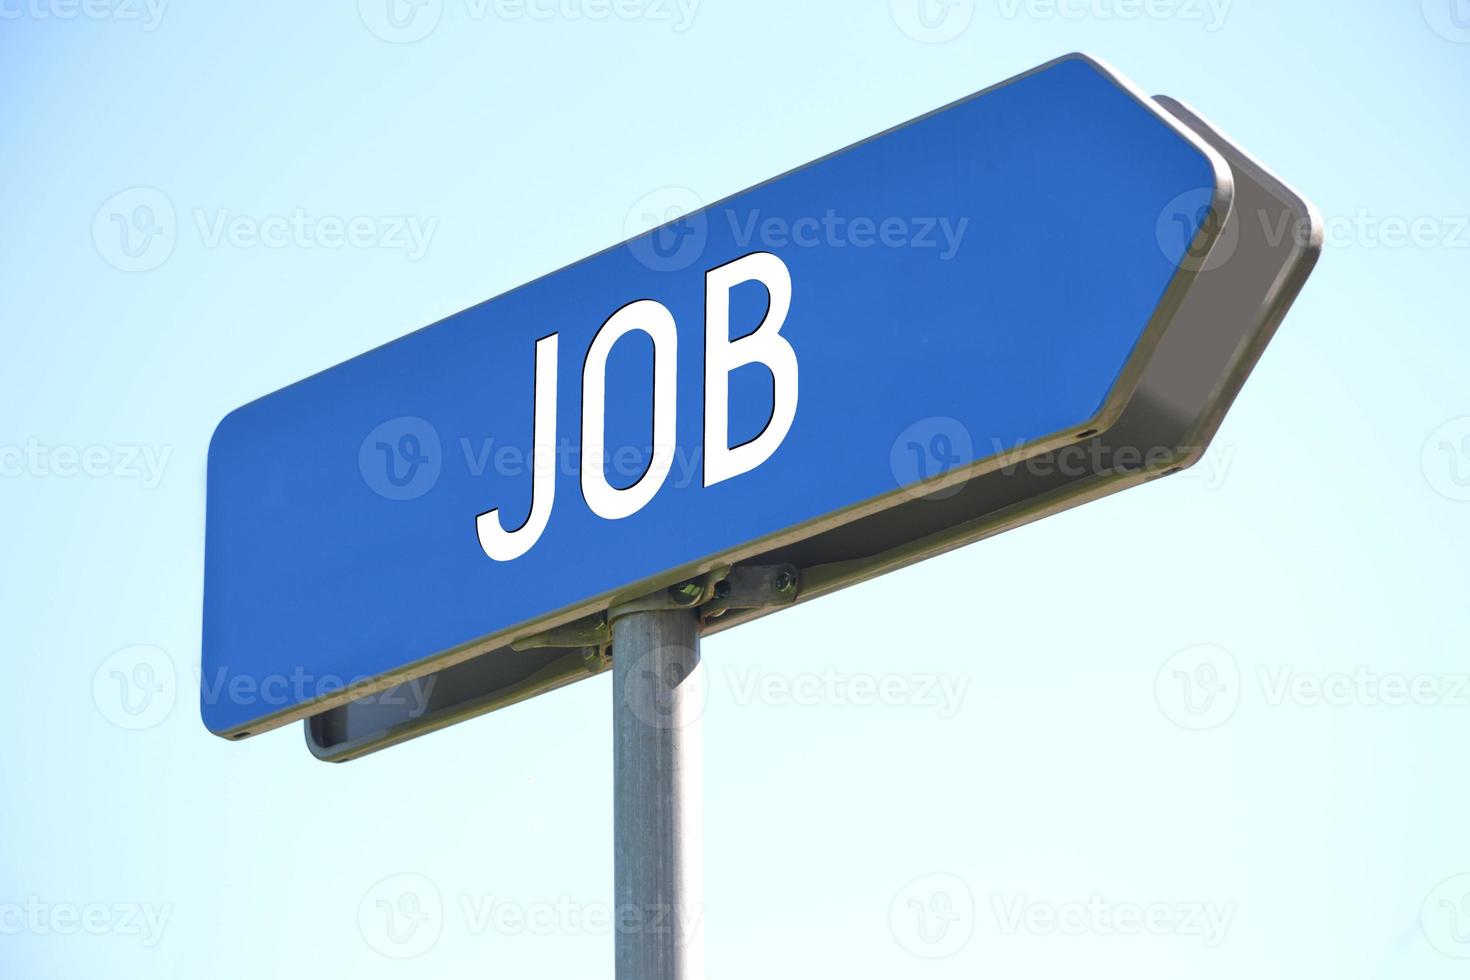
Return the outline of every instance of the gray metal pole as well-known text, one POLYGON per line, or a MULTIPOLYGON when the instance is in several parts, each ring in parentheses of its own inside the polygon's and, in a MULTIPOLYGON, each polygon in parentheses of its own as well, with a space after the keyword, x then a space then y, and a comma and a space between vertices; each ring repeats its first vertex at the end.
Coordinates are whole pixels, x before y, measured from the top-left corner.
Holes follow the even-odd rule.
POLYGON ((695 980, 703 976, 702 799, 700 717, 704 704, 697 615, 691 608, 633 612, 614 619, 612 628, 615 744, 615 912, 617 980, 695 980))

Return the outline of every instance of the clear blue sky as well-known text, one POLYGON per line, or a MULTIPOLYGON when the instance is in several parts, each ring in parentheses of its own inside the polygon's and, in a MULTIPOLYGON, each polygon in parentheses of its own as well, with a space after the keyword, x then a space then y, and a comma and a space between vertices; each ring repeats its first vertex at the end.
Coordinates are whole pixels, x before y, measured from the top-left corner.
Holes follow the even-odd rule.
POLYGON ((233 746, 206 734, 196 710, 205 448, 214 424, 232 407, 621 240, 648 196, 676 186, 711 201, 1073 49, 1102 57, 1143 86, 1187 100, 1316 202, 1328 222, 1322 264, 1200 467, 708 641, 706 947, 710 976, 1460 977, 1470 945, 1470 873, 1463 749, 1470 737, 1464 556, 1470 551, 1469 129, 1470 11, 1461 0, 1329 3, 1324 0, 934 0, 923 19, 908 0, 798 3, 721 0, 443 0, 306 3, 212 4, 194 0, 0 0, 0 520, 4 682, 0 687, 0 974, 22 977, 611 977, 611 766, 607 677, 339 768, 311 760, 295 727, 233 746), (128 247, 109 216, 148 206, 163 246, 128 247), (416 938, 385 931, 379 900, 419 899, 416 938), (1213 669, 1221 700, 1203 716, 1173 686, 1213 669), (147 709, 131 714, 118 676, 153 690, 147 709), (329 248, 321 219, 357 228, 355 240, 329 248), (897 697, 869 704, 862 685, 886 681, 897 697))

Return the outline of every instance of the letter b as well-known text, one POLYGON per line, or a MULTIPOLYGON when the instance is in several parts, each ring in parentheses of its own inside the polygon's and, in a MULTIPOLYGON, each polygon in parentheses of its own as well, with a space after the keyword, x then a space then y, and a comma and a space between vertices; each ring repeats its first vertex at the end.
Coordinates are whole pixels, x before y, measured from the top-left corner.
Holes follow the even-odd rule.
POLYGON ((705 359, 704 486, 711 486, 754 469, 774 454, 793 424, 798 400, 798 365, 794 350, 780 332, 789 312, 792 295, 790 271, 780 258, 769 252, 756 252, 711 270, 706 275, 706 346, 705 359), (765 364, 773 375, 773 408, 766 429, 753 439, 732 449, 729 445, 729 374, 738 367, 756 363, 765 364), (760 282, 768 290, 769 304, 764 318, 755 331, 731 342, 730 338, 730 294, 734 286, 753 281, 760 282))

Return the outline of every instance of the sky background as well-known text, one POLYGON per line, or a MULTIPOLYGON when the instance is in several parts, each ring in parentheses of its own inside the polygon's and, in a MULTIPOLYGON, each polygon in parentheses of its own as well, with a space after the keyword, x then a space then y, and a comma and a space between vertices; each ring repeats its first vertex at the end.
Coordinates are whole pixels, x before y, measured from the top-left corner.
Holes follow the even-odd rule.
POLYGON ((717 637, 705 643, 706 944, 709 976, 982 977, 1459 977, 1470 957, 1470 842, 1462 749, 1470 735, 1465 560, 1470 548, 1469 130, 1470 6, 1461 0, 1029 0, 819 2, 468 0, 205 3, 198 0, 0 0, 0 523, 4 674, 0 698, 0 973, 23 978, 611 976, 611 705, 607 676, 340 767, 313 760, 296 725, 235 746, 207 734, 197 713, 205 454, 212 427, 233 407, 628 237, 641 214, 688 195, 714 200, 1074 49, 1102 57, 1143 87, 1188 101, 1320 206, 1328 235, 1322 263, 1199 467, 717 637), (354 241, 332 245, 320 220, 357 221, 354 241), (258 238, 299 214, 316 230, 258 238))

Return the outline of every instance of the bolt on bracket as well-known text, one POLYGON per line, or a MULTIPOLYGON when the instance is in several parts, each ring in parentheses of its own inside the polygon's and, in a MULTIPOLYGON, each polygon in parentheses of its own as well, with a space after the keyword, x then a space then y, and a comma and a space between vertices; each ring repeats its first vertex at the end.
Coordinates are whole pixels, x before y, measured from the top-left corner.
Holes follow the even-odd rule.
POLYGON ((800 574, 796 566, 788 564, 736 566, 716 584, 713 598, 700 608, 703 620, 716 618, 731 610, 743 610, 782 606, 794 603, 800 590, 800 574))
POLYGON ((729 565, 719 567, 704 574, 634 600, 610 606, 606 617, 609 623, 623 616, 639 612, 697 608, 712 600, 718 583, 724 580, 731 570, 729 565))

